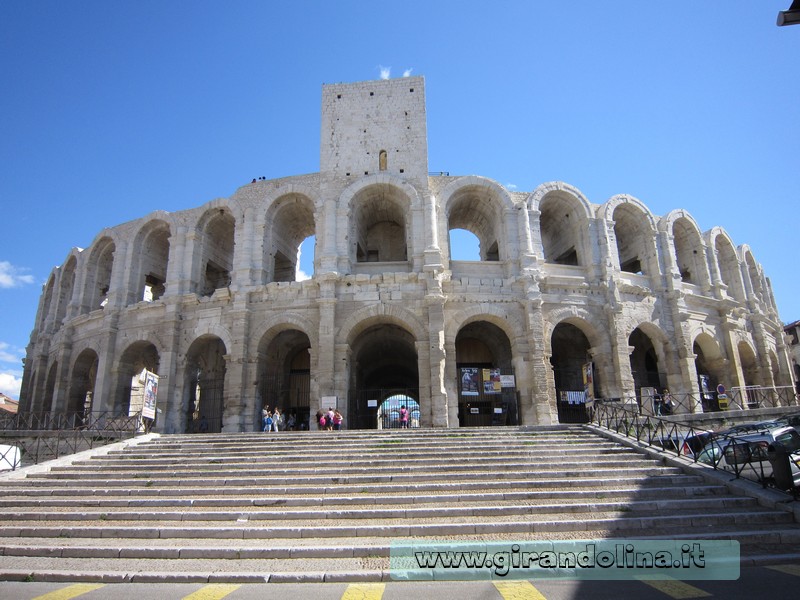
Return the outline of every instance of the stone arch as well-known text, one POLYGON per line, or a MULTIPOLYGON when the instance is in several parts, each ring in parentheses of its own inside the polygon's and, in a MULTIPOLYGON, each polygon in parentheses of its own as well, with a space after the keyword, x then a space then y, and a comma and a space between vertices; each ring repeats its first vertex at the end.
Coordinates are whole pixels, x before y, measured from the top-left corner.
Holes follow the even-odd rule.
POLYGON ((249 349, 249 355, 253 356, 258 354, 263 339, 273 337, 286 330, 293 329, 300 331, 307 336, 312 347, 318 346, 318 328, 314 322, 299 313, 289 312, 279 314, 275 314, 260 323, 251 330, 249 349))
POLYGON ((673 210, 662 219, 659 226, 665 232, 671 234, 672 242, 672 250, 678 271, 683 282, 700 286, 706 289, 710 287, 710 278, 706 256, 706 248, 700 230, 692 216, 684 210, 673 210))
POLYGON ((519 408, 516 395, 516 389, 502 386, 502 375, 514 375, 514 351, 512 339, 503 329, 489 319, 474 318, 467 321, 458 330, 453 341, 457 382, 458 414, 459 425, 463 427, 501 425, 517 425, 519 421, 519 408))
POLYGON ((415 252, 413 245, 413 209, 420 206, 419 197, 415 189, 403 180, 384 172, 365 177, 349 187, 341 194, 339 206, 348 206, 348 230, 349 256, 352 263, 367 262, 406 262, 415 252))
POLYGON ((54 326, 56 330, 60 327, 68 315, 68 308, 73 299, 78 266, 78 251, 73 251, 68 257, 62 269, 58 287, 59 291, 56 305, 54 326))
POLYGON ((131 255, 132 259, 130 270, 130 278, 127 285, 127 295, 126 304, 130 305, 140 301, 152 301, 157 300, 164 295, 167 277, 170 250, 171 226, 165 219, 152 217, 144 222, 134 236, 131 255))
POLYGON ((140 377, 145 370, 159 375, 160 353, 155 344, 147 340, 137 340, 128 345, 120 355, 116 369, 116 391, 112 410, 115 416, 126 416, 135 414, 141 411, 144 405, 144 380, 140 377))
POLYGON ((199 260, 196 261, 195 290, 200 296, 211 296, 216 290, 230 286, 232 278, 234 259, 236 220, 230 208, 226 205, 209 207, 197 222, 195 249, 199 260))
POLYGON ((586 375, 584 366, 588 363, 592 364, 592 379, 588 391, 591 398, 600 396, 600 374, 594 364, 592 352, 594 346, 586 332, 594 333, 594 328, 585 320, 573 317, 562 320, 552 326, 549 337, 550 361, 553 372, 559 422, 587 422, 589 417, 585 410, 585 403, 577 400, 586 400, 582 393, 587 391, 584 379, 586 375))
POLYGON ((484 303, 456 312, 446 320, 445 329, 446 342, 454 349, 455 338, 460 330, 471 322, 481 320, 489 322, 497 326, 511 341, 526 337, 527 326, 522 314, 514 314, 503 308, 488 303, 484 303))
POLYGON ((102 309, 107 303, 112 281, 112 273, 115 260, 115 254, 117 245, 110 233, 100 235, 87 252, 87 258, 84 267, 84 288, 81 314, 85 314, 95 310, 102 309))
POLYGON ((220 337, 212 334, 204 334, 197 337, 190 345, 185 355, 186 367, 184 374, 183 391, 180 409, 185 415, 185 433, 218 433, 222 430, 224 409, 225 377, 227 368, 225 359, 228 347, 220 337))
POLYGON ((621 271, 646 275, 653 277, 659 274, 659 264, 657 248, 655 241, 657 228, 655 218, 646 206, 639 200, 626 195, 619 195, 613 197, 602 206, 599 212, 606 223, 613 224, 614 238, 616 242, 616 257, 621 271))
POLYGON ((720 227, 714 227, 707 234, 707 241, 714 250, 721 282, 726 288, 727 295, 740 301, 744 301, 745 297, 740 262, 733 241, 724 229, 720 227))
POLYGON ((751 290, 757 300, 764 303, 765 299, 764 287, 762 281, 762 271, 759 264, 757 263, 749 246, 745 244, 739 247, 739 254, 743 265, 746 270, 750 280, 751 290))
POLYGON ((630 358, 630 363, 636 396, 642 400, 640 391, 642 387, 655 388, 659 391, 666 387, 667 359, 665 348, 671 345, 665 333, 655 324, 648 322, 642 322, 632 329, 628 337, 628 344, 631 349, 630 358))
POLYGON ((286 323, 268 328, 258 341, 257 357, 256 407, 259 411, 266 409, 273 411, 278 407, 284 415, 286 424, 294 423, 297 429, 308 429, 311 411, 311 378, 312 350, 311 341, 307 333, 286 323))
POLYGON ((382 304, 376 304, 356 311, 345 320, 340 327, 337 339, 345 340, 349 344, 366 329, 378 322, 386 322, 407 329, 416 340, 423 340, 428 338, 427 329, 414 312, 401 306, 382 304))
POLYGON ((705 331, 700 331, 694 338, 692 349, 695 357, 695 367, 698 380, 699 390, 703 411, 715 410, 719 407, 715 403, 716 396, 714 392, 718 384, 723 384, 730 388, 730 383, 727 379, 727 361, 724 356, 722 347, 717 339, 711 334, 705 331))
POLYGON ((283 190, 285 193, 271 201, 266 213, 263 250, 265 270, 264 284, 272 281, 283 282, 295 281, 299 258, 300 246, 305 239, 316 234, 315 215, 315 204, 311 196, 298 192, 283 190))
POLYGON ((75 425, 82 424, 90 418, 94 402, 94 394, 99 366, 99 357, 96 351, 90 348, 86 348, 79 353, 73 364, 70 376, 66 409, 67 417, 74 420, 75 425))
POLYGON ((58 377, 59 367, 58 360, 52 362, 47 372, 45 384, 43 400, 41 406, 42 410, 47 411, 57 411, 59 408, 54 406, 55 390, 58 377))
POLYGON ((511 250, 512 245, 516 247, 517 237, 512 237, 506 226, 505 212, 516 207, 508 192, 499 184, 486 178, 472 176, 461 178, 447 185, 441 194, 443 201, 447 232, 456 229, 464 229, 475 235, 479 243, 480 261, 500 261, 516 257, 516 253, 511 250))
POLYGON ((420 369, 418 346, 421 341, 407 324, 390 314, 372 316, 361 321, 352 328, 347 336, 349 351, 348 370, 349 404, 347 413, 351 428, 378 428, 379 406, 388 398, 399 395, 415 400, 426 412, 430 412, 430 407, 421 396, 420 369), (373 406, 368 403, 369 398, 377 400, 377 405, 373 406))
POLYGON ((56 276, 58 272, 58 268, 54 268, 50 275, 44 288, 44 292, 42 296, 42 301, 39 318, 39 323, 38 327, 40 331, 43 331, 47 322, 52 306, 54 292, 56 284, 56 276))
POLYGON ((593 211, 590 203, 578 189, 561 182, 552 182, 539 186, 528 198, 527 203, 531 211, 539 214, 539 229, 542 248, 534 248, 534 253, 542 256, 545 262, 565 265, 586 266, 594 262, 589 237, 589 232, 593 211))

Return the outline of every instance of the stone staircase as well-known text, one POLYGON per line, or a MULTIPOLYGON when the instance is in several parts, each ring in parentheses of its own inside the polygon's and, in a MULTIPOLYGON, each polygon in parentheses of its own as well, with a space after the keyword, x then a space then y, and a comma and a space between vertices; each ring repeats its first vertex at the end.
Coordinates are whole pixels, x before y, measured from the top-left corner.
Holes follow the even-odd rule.
POLYGON ((725 486, 643 455, 580 427, 559 426, 526 430, 514 429, 365 431, 262 434, 153 436, 82 457, 24 476, 0 478, 0 579, 123 581, 284 582, 388 580, 390 542, 411 537, 440 541, 560 540, 614 538, 739 539, 743 555, 787 552, 800 545, 800 529, 790 513, 760 506, 754 498, 729 492, 725 486))

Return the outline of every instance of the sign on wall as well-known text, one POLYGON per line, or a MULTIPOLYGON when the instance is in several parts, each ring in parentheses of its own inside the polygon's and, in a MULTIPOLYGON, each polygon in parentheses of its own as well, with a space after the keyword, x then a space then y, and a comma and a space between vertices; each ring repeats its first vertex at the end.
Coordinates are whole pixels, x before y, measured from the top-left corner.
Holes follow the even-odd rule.
POLYGON ((146 418, 151 420, 155 420, 156 414, 156 406, 158 386, 159 376, 149 371, 145 371, 145 387, 142 411, 142 418, 146 418))

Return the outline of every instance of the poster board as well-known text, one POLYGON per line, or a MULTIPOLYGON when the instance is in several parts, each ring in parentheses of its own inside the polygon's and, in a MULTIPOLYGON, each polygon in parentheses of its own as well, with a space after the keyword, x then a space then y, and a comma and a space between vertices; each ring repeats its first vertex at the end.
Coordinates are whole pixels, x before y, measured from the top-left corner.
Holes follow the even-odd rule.
POLYGON ((142 410, 142 418, 153 420, 156 418, 156 408, 159 376, 149 371, 145 371, 144 383, 145 387, 142 410))

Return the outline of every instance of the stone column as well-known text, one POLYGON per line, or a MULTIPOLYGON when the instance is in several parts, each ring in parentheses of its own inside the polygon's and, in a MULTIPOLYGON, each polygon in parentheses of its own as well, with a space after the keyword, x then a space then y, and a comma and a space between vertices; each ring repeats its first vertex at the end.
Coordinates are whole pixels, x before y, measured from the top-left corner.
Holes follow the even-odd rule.
POLYGON ((430 404, 429 419, 422 425, 437 427, 447 427, 451 426, 449 418, 451 400, 455 405, 456 416, 459 405, 457 395, 450 399, 447 394, 446 383, 446 360, 444 322, 444 303, 445 299, 443 295, 430 294, 425 297, 428 316, 428 333, 429 339, 425 347, 426 361, 419 360, 420 370, 420 377, 422 381, 422 369, 427 369, 430 393, 430 404))

